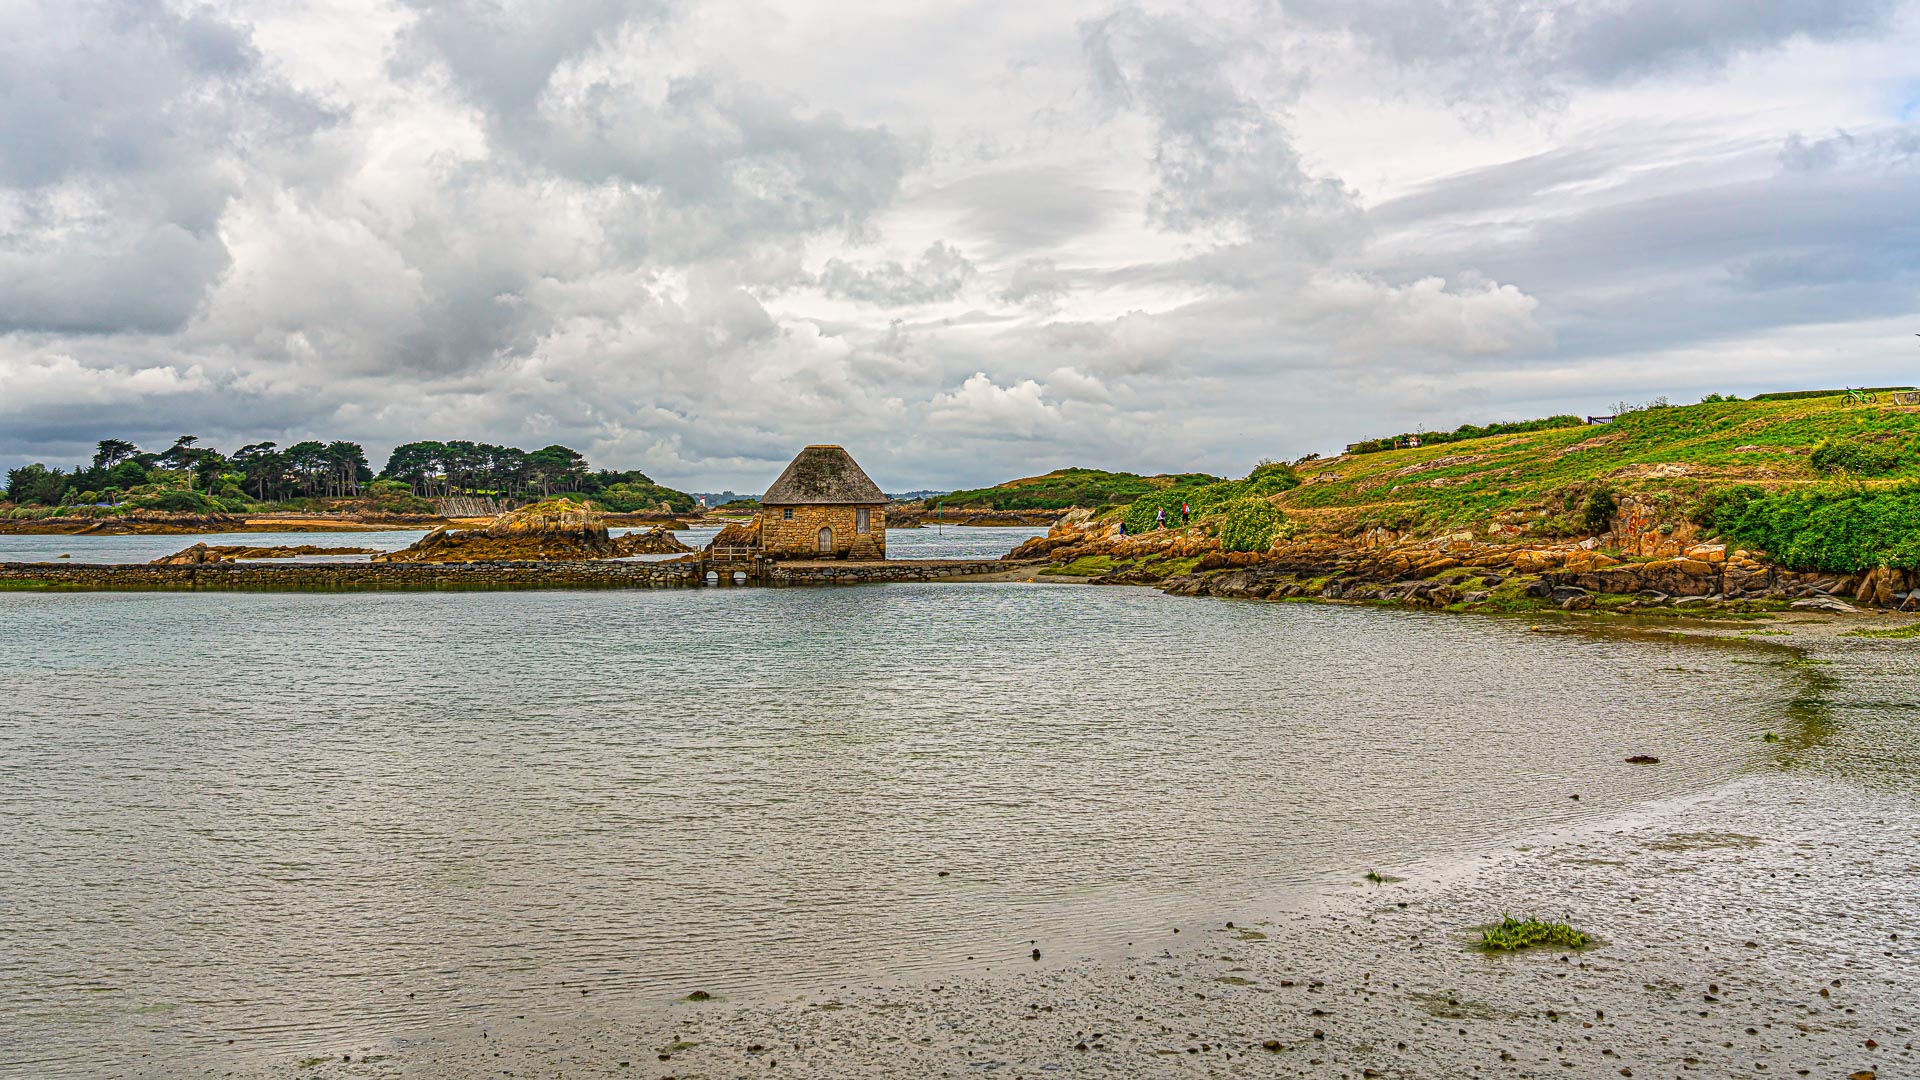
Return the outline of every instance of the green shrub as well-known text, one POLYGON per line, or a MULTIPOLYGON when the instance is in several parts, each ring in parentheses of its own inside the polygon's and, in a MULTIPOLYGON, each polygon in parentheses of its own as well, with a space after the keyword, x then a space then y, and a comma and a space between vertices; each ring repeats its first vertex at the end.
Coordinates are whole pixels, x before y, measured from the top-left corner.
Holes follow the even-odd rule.
POLYGON ((1809 459, 1814 468, 1827 473, 1844 472, 1861 476, 1876 476, 1891 471, 1899 465, 1902 455, 1899 445, 1856 438, 1824 438, 1815 444, 1809 459))
POLYGON ((414 493, 411 485, 403 481, 387 479, 377 479, 364 486, 365 493, 376 499, 394 499, 412 497, 414 493))
POLYGON ((1768 493, 1749 488, 1740 498, 1728 496, 1712 522, 1721 534, 1743 546, 1765 550, 1773 559, 1794 569, 1850 573, 1881 566, 1920 570, 1920 483, 1908 483, 1877 490, 1848 485, 1768 493))
POLYGON ((1293 466, 1282 462, 1264 461, 1246 477, 1248 484, 1254 488, 1253 494, 1265 495, 1276 494, 1299 486, 1301 482, 1299 475, 1293 466))
POLYGON ((137 508, 166 512, 208 514, 226 512, 226 507, 201 493, 177 489, 143 495, 131 500, 130 504, 137 508))
POLYGON ((1581 508, 1581 525, 1589 535, 1598 535, 1610 530, 1612 517, 1618 512, 1618 500, 1612 488, 1604 485, 1588 491, 1581 508))
POLYGON ((1764 489, 1749 485, 1710 488, 1701 495, 1688 512, 1689 519, 1697 526, 1710 532, 1724 531, 1727 523, 1737 520, 1752 501, 1765 495, 1764 489))
POLYGON ((1254 552, 1268 550, 1283 519, 1281 511, 1265 498, 1251 497, 1234 501, 1226 507, 1217 534, 1225 551, 1254 552))

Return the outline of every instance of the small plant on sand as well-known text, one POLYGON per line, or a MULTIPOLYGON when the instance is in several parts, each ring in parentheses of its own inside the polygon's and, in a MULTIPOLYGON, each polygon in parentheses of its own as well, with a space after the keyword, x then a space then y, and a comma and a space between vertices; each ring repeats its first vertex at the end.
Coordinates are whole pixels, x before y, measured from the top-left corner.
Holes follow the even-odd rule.
POLYGON ((1545 945, 1579 948, 1589 944, 1589 936, 1564 923, 1544 923, 1530 917, 1522 920, 1503 915, 1502 922, 1483 930, 1481 948, 1490 951, 1511 951, 1545 945))

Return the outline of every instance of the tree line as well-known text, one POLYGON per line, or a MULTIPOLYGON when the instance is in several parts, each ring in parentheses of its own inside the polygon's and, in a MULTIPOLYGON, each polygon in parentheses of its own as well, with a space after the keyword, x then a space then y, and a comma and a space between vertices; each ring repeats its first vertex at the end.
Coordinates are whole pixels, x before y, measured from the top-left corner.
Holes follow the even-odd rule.
POLYGON ((380 475, 381 480, 407 484, 412 494, 429 497, 478 496, 516 500, 563 495, 585 496, 613 511, 651 510, 663 503, 678 511, 691 510, 695 502, 690 495, 658 485, 641 470, 592 469, 583 454, 558 443, 529 452, 515 447, 463 440, 411 442, 395 447, 380 475))
POLYGON ((244 445, 230 454, 202 444, 198 436, 182 435, 163 451, 147 451, 124 439, 101 439, 90 463, 67 472, 37 463, 8 471, 7 497, 16 503, 113 502, 137 488, 184 486, 187 490, 215 496, 230 488, 264 501, 299 497, 353 497, 374 478, 361 445, 347 441, 303 441, 281 449, 272 441, 244 445))
POLYGON ((464 440, 410 442, 395 448, 377 479, 360 444, 348 441, 302 441, 283 448, 270 440, 247 444, 227 454, 185 434, 164 450, 150 452, 122 439, 101 439, 90 463, 68 472, 36 463, 7 472, 7 499, 19 504, 116 503, 137 490, 177 489, 223 498, 239 496, 270 503, 296 498, 356 498, 366 493, 434 497, 477 496, 517 499, 565 494, 593 496, 615 510, 650 509, 665 501, 677 510, 692 508, 691 497, 657 485, 642 471, 592 470, 583 455, 557 443, 535 451, 464 440))

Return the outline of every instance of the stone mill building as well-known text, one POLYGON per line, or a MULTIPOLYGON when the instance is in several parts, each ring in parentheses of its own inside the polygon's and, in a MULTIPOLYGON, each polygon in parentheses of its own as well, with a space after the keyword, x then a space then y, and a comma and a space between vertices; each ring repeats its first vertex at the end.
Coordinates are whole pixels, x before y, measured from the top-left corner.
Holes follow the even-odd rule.
POLYGON ((885 522, 886 497, 842 446, 815 445, 805 447, 761 497, 759 545, 766 556, 777 558, 817 558, 884 559, 886 555, 885 522))

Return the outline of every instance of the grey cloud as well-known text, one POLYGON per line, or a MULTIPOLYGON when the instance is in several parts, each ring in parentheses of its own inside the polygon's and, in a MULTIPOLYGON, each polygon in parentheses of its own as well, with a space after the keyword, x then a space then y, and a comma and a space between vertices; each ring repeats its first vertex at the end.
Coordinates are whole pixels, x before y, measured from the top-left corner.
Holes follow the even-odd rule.
POLYGON ((1133 199, 1129 193, 1103 189, 1088 183, 1078 171, 1056 166, 1030 166, 979 174, 949 184, 929 200, 933 205, 958 207, 964 229, 1005 249, 1028 251, 1053 247, 1100 228, 1133 199))
POLYGON ((201 10, 183 16, 162 3, 83 1, 75 3, 27 2, 0 11, 0 208, 11 202, 14 221, 0 237, 0 328, 92 333, 119 330, 165 331, 181 327, 230 260, 217 226, 248 168, 244 156, 270 154, 278 144, 296 143, 335 118, 325 108, 293 92, 265 69, 246 29, 201 10))
POLYGON ((1902 128, 1870 132, 1860 136, 1841 130, 1824 137, 1809 139, 1798 132, 1791 133, 1783 143, 1778 156, 1781 167, 1790 172, 1821 172, 1844 164, 1895 167, 1920 159, 1920 125, 1910 125, 1902 128))
POLYGON ((1310 175, 1273 107, 1242 92, 1224 70, 1234 54, 1251 48, 1245 40, 1207 40, 1191 20, 1149 15, 1129 6, 1084 27, 1084 41, 1097 86, 1114 105, 1137 109, 1152 119, 1157 129, 1153 163, 1160 181, 1149 210, 1176 230, 1231 223, 1263 236, 1286 235, 1320 251, 1357 216, 1353 194, 1337 179, 1310 175))
POLYGON ((1541 3, 1534 0, 1275 0, 1274 8, 1288 24, 1341 31, 1399 64, 1448 71, 1450 95, 1461 100, 1513 93, 1532 98, 1561 96, 1569 86, 1610 84, 1675 70, 1719 68, 1741 53, 1776 47, 1793 39, 1834 40, 1886 28, 1899 6, 1898 0, 1599 0, 1583 3, 1541 3))
POLYGON ((444 62, 455 82, 497 116, 532 110, 557 69, 568 60, 616 35, 624 26, 656 24, 670 14, 668 4, 629 0, 404 0, 417 16, 394 60, 397 70, 407 74, 437 61, 444 62))
POLYGON ((0 331, 24 329, 89 334, 123 331, 164 332, 178 328, 197 307, 207 286, 229 265, 228 252, 215 232, 196 233, 171 222, 93 219, 61 231, 58 239, 44 234, 23 244, 0 241, 0 331))
POLYGON ((830 229, 857 230, 875 210, 890 204, 917 149, 882 128, 855 125, 744 80, 724 68, 675 66, 663 54, 664 91, 656 85, 659 71, 630 71, 674 23, 670 5, 607 0, 499 4, 480 0, 409 0, 419 15, 397 70, 413 76, 442 63, 468 98, 481 109, 496 144, 525 169, 596 187, 637 185, 645 195, 628 200, 632 221, 620 232, 636 257, 676 260, 719 257, 751 244, 830 229), (554 85, 561 69, 567 69, 564 93, 554 85))
POLYGON ((828 294, 885 306, 913 305, 955 299, 976 274, 975 266, 957 250, 941 242, 935 242, 910 267, 895 260, 867 269, 836 258, 828 261, 820 277, 821 288, 828 294))
MULTIPOLYGON (((1882 318, 1909 311, 1920 282, 1920 220, 1913 211, 1920 159, 1868 148, 1899 148, 1910 131, 1899 129, 1836 138, 1820 151, 1789 141, 1785 168, 1775 175, 1709 186, 1657 187, 1643 193, 1617 182, 1606 203, 1567 206, 1534 183, 1541 163, 1532 159, 1513 163, 1514 178, 1499 168, 1444 182, 1377 211, 1392 272, 1479 270, 1550 300, 1543 315, 1557 335, 1562 358, 1684 347, 1791 326, 1882 318), (1467 223, 1497 212, 1504 216, 1503 228, 1473 227, 1467 223), (1510 202, 1502 197, 1517 191, 1535 194, 1510 202), (1811 156, 1820 167, 1800 165, 1811 156)), ((1592 177, 1606 177, 1635 159, 1632 149, 1594 147, 1583 157, 1592 177)))
POLYGON ((1002 299, 1011 303, 1026 305, 1043 305, 1064 299, 1071 292, 1071 278, 1050 259, 1026 259, 1015 266, 1001 292, 1002 299))

